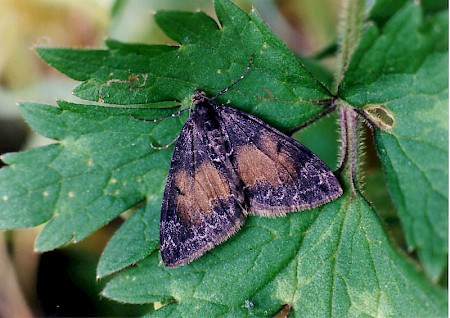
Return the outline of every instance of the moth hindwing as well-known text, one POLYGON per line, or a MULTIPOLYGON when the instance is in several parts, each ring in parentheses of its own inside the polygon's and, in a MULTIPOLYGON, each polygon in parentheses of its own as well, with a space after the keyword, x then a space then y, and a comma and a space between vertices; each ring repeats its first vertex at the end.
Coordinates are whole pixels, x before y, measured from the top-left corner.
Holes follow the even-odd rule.
POLYGON ((335 176, 322 160, 298 142, 248 113, 223 105, 219 105, 196 89, 193 99, 194 107, 179 136, 173 154, 162 205, 160 229, 161 254, 164 264, 168 267, 175 267, 188 263, 229 238, 242 226, 248 214, 267 216, 280 216, 290 212, 299 211, 313 208, 337 198, 342 194, 342 190, 335 176))

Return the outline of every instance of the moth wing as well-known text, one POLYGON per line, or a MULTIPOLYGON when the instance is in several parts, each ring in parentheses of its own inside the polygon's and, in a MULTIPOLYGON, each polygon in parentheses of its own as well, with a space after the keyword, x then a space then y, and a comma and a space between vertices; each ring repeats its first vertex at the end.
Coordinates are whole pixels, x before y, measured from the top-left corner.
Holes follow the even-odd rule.
POLYGON ((228 136, 234 150, 231 160, 236 171, 244 186, 244 193, 249 203, 250 213, 267 216, 285 215, 285 213, 313 208, 328 202, 342 195, 342 189, 336 177, 326 164, 308 149, 292 138, 284 134, 255 117, 249 114, 227 106, 220 106, 220 112, 228 136))
POLYGON ((161 213, 160 231, 161 253, 164 264, 168 267, 176 267, 187 263, 199 257, 206 252, 227 239, 239 229, 245 220, 244 201, 242 190, 239 186, 239 179, 232 167, 231 163, 227 158, 220 127, 214 126, 218 124, 212 117, 218 114, 200 112, 206 108, 199 104, 191 115, 182 130, 174 150, 163 199, 161 213))

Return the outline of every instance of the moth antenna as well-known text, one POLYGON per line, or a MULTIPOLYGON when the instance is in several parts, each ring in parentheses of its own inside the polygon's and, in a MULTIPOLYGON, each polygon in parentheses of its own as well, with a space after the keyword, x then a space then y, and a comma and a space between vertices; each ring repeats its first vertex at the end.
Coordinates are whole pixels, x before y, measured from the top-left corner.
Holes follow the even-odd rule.
POLYGON ((169 115, 163 117, 152 119, 145 119, 130 115, 131 118, 144 122, 151 122, 153 123, 164 120, 165 119, 173 117, 176 117, 189 110, 190 112, 190 108, 186 108, 182 109, 169 115))
POLYGON ((251 65, 252 67, 253 59, 253 55, 254 54, 250 55, 250 60, 248 65, 240 77, 227 87, 219 92, 214 96, 211 98, 210 99, 210 100, 214 100, 215 99, 221 95, 225 93, 231 88, 243 79, 246 75, 250 69, 251 65))
POLYGON ((156 146, 152 143, 150 143, 150 147, 155 150, 161 150, 169 148, 171 146, 178 140, 178 135, 176 138, 169 143, 163 146, 156 146))
POLYGON ((326 108, 321 112, 319 114, 308 120, 299 126, 296 127, 287 132, 289 133, 287 134, 291 135, 300 130, 315 122, 319 119, 329 114, 337 108, 337 105, 333 102, 332 101, 331 105, 326 108))

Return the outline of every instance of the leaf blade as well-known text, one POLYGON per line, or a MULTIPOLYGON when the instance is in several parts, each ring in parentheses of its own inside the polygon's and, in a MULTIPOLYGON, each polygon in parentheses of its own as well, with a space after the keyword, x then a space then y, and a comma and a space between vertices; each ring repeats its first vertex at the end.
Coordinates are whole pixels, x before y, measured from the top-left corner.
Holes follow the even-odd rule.
POLYGON ((394 128, 390 131, 375 131, 375 139, 378 153, 383 165, 389 189, 397 206, 409 248, 417 251, 428 275, 435 280, 439 278, 446 266, 448 250, 447 218, 448 187, 447 183, 448 168, 445 164, 448 160, 448 95, 447 81, 448 55, 446 35, 448 22, 446 12, 437 13, 433 18, 424 19, 421 6, 410 4, 401 9, 380 31, 375 27, 368 28, 359 48, 355 53, 340 92, 344 98, 354 106, 362 107, 366 105, 383 104, 394 114, 394 128))
MULTIPOLYGON (((223 28, 218 28, 214 21, 203 14, 161 13, 158 17, 168 30, 168 22, 177 16, 186 28, 177 34, 174 27, 170 33, 180 37, 199 33, 201 41, 178 47, 155 45, 128 45, 109 40, 109 50, 80 50, 37 48, 38 53, 50 64, 69 76, 84 81, 74 92, 82 98, 109 102, 121 105, 156 107, 148 110, 140 108, 140 113, 162 111, 161 102, 178 102, 185 107, 191 103, 190 97, 195 87, 207 88, 211 93, 216 93, 238 78, 248 64, 251 54, 255 53, 255 63, 247 77, 226 94, 233 104, 257 114, 280 128, 292 128, 318 112, 324 107, 316 100, 330 98, 328 91, 303 68, 280 40, 273 35, 256 14, 248 15, 228 1, 216 1, 216 8, 223 28), (215 48, 217 54, 207 59, 202 58, 205 48, 215 48), (236 52, 236 57, 230 58, 230 52, 236 52), (288 84, 288 80, 296 78, 295 82, 288 84)), ((21 210, 16 221, 11 218, 14 212, 5 205, 0 221, 5 226, 20 227, 20 219, 26 227, 48 221, 38 238, 36 248, 41 251, 50 250, 71 241, 79 241, 121 213, 141 202, 155 191, 154 184, 162 184, 168 171, 170 150, 154 152, 148 144, 166 145, 176 137, 186 116, 151 124, 130 118, 134 111, 124 108, 114 108, 58 102, 58 107, 25 102, 21 106, 22 115, 33 129, 45 136, 60 141, 54 147, 60 151, 52 157, 50 153, 45 155, 40 170, 33 172, 44 180, 47 175, 54 175, 53 181, 58 186, 49 205, 39 204, 28 212, 21 210), (153 172, 157 182, 150 181, 153 172)), ((34 159, 23 154, 16 154, 17 167, 6 168, 6 172, 23 167, 17 178, 24 178, 34 159)), ((21 193, 23 199, 29 191, 36 192, 32 183, 28 183, 21 193)), ((4 178, 0 180, 4 195, 7 199, 8 180, 4 178)))
POLYGON ((374 212, 361 196, 355 197, 345 194, 341 198, 319 209, 287 215, 288 223, 281 219, 251 218, 242 231, 227 243, 206 254, 201 261, 195 261, 188 266, 175 269, 164 268, 155 254, 113 278, 107 285, 103 295, 120 301, 143 302, 162 300, 174 302, 167 309, 177 317, 187 305, 199 308, 198 314, 208 313, 215 308, 225 307, 224 312, 236 312, 246 316, 272 315, 285 303, 293 304, 293 314, 305 316, 345 315, 393 316, 400 315, 419 316, 446 315, 446 293, 429 283, 389 242, 374 212), (201 305, 205 300, 209 305, 201 305))

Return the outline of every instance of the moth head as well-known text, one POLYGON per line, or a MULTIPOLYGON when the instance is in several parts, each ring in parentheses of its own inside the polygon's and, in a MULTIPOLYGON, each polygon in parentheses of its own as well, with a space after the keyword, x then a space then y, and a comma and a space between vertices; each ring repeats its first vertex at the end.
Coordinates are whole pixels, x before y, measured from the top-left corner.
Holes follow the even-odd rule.
POLYGON ((205 101, 207 98, 205 92, 198 90, 200 89, 195 89, 194 91, 194 95, 192 97, 192 101, 194 105, 198 105, 200 103, 205 102, 205 101))

